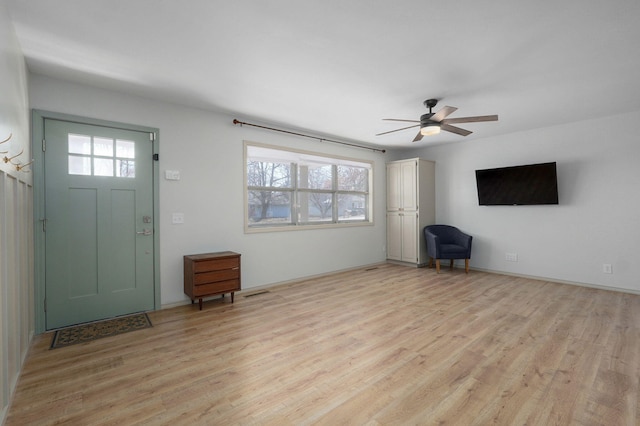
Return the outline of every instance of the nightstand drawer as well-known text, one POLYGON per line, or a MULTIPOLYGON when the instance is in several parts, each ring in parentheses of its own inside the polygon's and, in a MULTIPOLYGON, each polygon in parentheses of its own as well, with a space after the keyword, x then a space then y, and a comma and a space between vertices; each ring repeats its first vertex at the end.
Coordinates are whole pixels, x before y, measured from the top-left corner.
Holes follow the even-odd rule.
POLYGON ((199 285, 221 281, 224 281, 239 278, 240 274, 239 266, 238 266, 233 269, 228 269, 206 272, 198 273, 194 275, 194 284, 199 285))
POLYGON ((234 279, 232 280, 222 281, 218 282, 199 285, 196 285, 193 292, 195 296, 203 296, 228 292, 238 291, 240 288, 240 283, 239 279, 234 279))
POLYGON ((212 260, 208 260, 200 261, 194 263, 194 272, 198 273, 228 269, 237 268, 239 267, 239 260, 236 256, 236 258, 224 258, 212 260))

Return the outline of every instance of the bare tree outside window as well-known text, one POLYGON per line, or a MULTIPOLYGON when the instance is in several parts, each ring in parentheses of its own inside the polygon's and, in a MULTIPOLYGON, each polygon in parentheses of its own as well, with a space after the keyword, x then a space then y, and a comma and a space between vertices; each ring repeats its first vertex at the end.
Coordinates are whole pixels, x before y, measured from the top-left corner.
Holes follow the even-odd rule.
POLYGON ((334 173, 332 164, 314 166, 302 165, 298 167, 299 173, 299 188, 301 188, 299 200, 300 212, 300 220, 306 222, 331 220, 333 207, 333 177, 334 173), (331 192, 318 192, 312 190, 322 190, 331 192), (302 188, 308 189, 311 191, 302 191, 302 188))
POLYGON ((247 161, 247 182, 249 187, 260 188, 265 188, 258 190, 251 190, 249 193, 250 218, 257 223, 268 219, 285 219, 290 220, 290 210, 291 198, 289 193, 276 190, 278 188, 291 188, 291 164, 257 161, 247 161))
POLYGON ((362 167, 342 166, 338 166, 338 190, 357 191, 367 191, 368 187, 368 169, 362 167))
POLYGON ((345 166, 337 166, 338 182, 338 191, 345 191, 338 194, 338 208, 340 216, 345 220, 354 221, 367 219, 367 208, 368 200, 366 194, 368 192, 369 178, 369 170, 363 167, 345 166))

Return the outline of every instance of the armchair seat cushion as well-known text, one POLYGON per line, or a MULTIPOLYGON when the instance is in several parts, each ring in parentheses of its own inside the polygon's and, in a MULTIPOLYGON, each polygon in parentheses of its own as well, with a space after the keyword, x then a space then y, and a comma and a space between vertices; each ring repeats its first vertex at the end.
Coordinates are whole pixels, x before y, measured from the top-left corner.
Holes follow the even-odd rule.
POLYGON ((441 247, 441 254, 440 259, 463 259, 467 258, 468 253, 468 249, 466 247, 454 244, 441 244, 440 249, 441 247))

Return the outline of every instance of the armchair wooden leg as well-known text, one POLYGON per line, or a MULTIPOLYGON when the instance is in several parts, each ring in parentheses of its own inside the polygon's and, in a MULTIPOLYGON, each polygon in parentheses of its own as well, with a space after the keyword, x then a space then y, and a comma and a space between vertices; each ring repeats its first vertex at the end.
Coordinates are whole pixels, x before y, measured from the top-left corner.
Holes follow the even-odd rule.
POLYGON ((468 275, 469 269, 469 259, 465 259, 465 271, 468 275))
POLYGON ((436 259, 436 271, 438 275, 440 272, 440 259, 436 259))
POLYGON ((452 258, 450 261, 450 270, 453 270, 454 262, 454 261, 452 258))
POLYGON ((428 268, 432 268, 433 266, 433 258, 431 257, 429 257, 428 268))

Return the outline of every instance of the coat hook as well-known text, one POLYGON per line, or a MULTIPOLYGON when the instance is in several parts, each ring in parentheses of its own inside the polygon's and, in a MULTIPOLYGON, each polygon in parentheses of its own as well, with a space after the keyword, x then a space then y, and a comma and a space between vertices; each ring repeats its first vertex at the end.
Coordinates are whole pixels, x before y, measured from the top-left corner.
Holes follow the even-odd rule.
MULTIPOLYGON (((8 138, 4 139, 6 140, 0 141, 0 145, 1 144, 8 142, 11 139, 12 135, 12 133, 10 133, 8 137, 8 138)), ((9 151, 0 151, 0 153, 6 153, 9 151)))
POLYGON ((23 154, 24 150, 23 148, 19 153, 11 157, 4 156, 3 160, 5 163, 9 163, 15 166, 19 164, 20 163, 13 163, 11 160, 23 154))
POLYGON ((34 159, 31 159, 31 161, 25 164, 17 164, 15 165, 16 169, 17 172, 21 171, 25 173, 29 173, 31 171, 29 170, 24 170, 24 168, 31 165, 34 161, 34 159))

